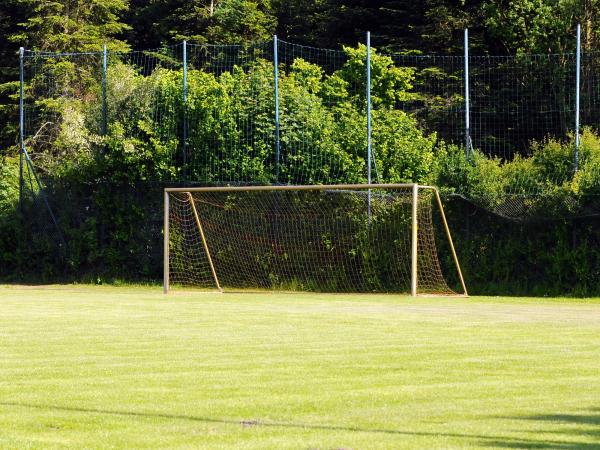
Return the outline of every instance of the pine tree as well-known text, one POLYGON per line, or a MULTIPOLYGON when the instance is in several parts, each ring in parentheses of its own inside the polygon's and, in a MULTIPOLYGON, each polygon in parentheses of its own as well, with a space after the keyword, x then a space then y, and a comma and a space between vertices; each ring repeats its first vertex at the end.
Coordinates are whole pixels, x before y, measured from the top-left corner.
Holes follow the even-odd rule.
POLYGON ((129 38, 130 43, 136 48, 156 48, 166 44, 171 44, 185 40, 197 42, 205 42, 205 32, 208 27, 210 0, 131 0, 131 12, 126 20, 131 27, 129 38))
POLYGON ((211 0, 209 9, 210 19, 206 35, 208 40, 213 43, 220 43, 235 44, 239 43, 265 40, 270 38, 275 31, 276 21, 272 14, 269 0, 222 0, 218 2, 211 0))
POLYGON ((18 45, 10 41, 8 37, 18 32, 18 23, 25 20, 27 9, 18 5, 18 0, 3 0, 0 4, 0 155, 7 153, 16 152, 16 145, 18 134, 18 114, 19 68, 18 45))
POLYGON ((132 28, 129 39, 136 48, 151 48, 188 40, 196 43, 231 44, 269 39, 274 32, 276 22, 269 0, 132 0, 131 14, 128 20, 132 28))
POLYGON ((118 37, 129 27, 120 21, 120 15, 127 11, 129 4, 128 0, 19 0, 20 4, 29 11, 28 18, 21 24, 21 30, 10 37, 11 41, 16 42, 31 49, 46 51, 99 51, 105 42, 113 50, 121 51, 127 49, 128 45, 118 37))

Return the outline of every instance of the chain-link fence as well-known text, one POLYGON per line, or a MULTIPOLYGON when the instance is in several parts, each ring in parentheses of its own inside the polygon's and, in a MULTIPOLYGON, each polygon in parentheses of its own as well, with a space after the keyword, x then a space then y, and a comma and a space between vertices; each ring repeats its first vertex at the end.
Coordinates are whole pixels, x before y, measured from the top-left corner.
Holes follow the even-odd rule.
MULTIPOLYGON (((580 156, 569 140, 576 130, 576 115, 579 111, 581 128, 597 129, 600 118, 600 67, 595 54, 582 53, 579 85, 577 81, 577 55, 457 56, 439 55, 383 54, 365 45, 333 51, 276 40, 245 45, 180 44, 157 49, 131 52, 51 53, 24 51, 21 58, 22 92, 22 140, 21 211, 41 216, 39 230, 54 229, 52 241, 64 249, 64 242, 104 242, 92 257, 107 260, 120 252, 113 245, 116 232, 123 246, 135 231, 135 224, 147 220, 156 232, 160 218, 154 201, 139 193, 146 185, 153 194, 168 185, 217 184, 292 184, 394 182, 433 182, 491 212, 514 219, 587 216, 600 213, 599 201, 579 194, 599 192, 593 156, 583 155, 579 174, 575 163, 580 156), (557 144, 541 157, 531 158, 534 149, 553 139, 557 144), (373 153, 369 172, 369 142, 373 153), (111 199, 122 199, 117 208, 111 199)), ((144 237, 135 252, 156 256, 155 240, 144 237)), ((86 258, 77 246, 70 245, 68 259, 86 258)))
MULTIPOLYGON (((95 137, 117 132, 141 143, 153 138, 169 156, 170 180, 200 183, 239 182, 296 182, 349 181, 346 165, 365 159, 367 147, 366 60, 357 65, 356 56, 346 50, 319 49, 280 41, 249 45, 227 46, 183 44, 160 49, 119 54, 88 53, 54 54, 25 51, 23 60, 24 96, 24 140, 34 163, 42 170, 51 170, 50 161, 70 161, 77 151, 92 151, 95 137), (338 122, 343 119, 352 130, 339 126, 332 143, 321 133, 329 121, 338 122)), ((466 66, 464 56, 382 55, 391 59, 395 68, 408 70, 408 85, 388 87, 396 90, 393 108, 405 112, 416 119, 421 129, 446 142, 464 146, 469 139, 474 150, 509 161, 516 155, 530 155, 531 143, 551 137, 562 140, 575 130, 576 55, 469 56, 466 66), (469 86, 470 128, 466 130, 466 82, 469 86)), ((595 127, 600 119, 600 70, 594 54, 583 54, 581 68, 581 125, 595 127)), ((370 89, 375 92, 387 80, 374 77, 370 89)), ((163 179, 163 175, 149 174, 150 178, 163 179)))

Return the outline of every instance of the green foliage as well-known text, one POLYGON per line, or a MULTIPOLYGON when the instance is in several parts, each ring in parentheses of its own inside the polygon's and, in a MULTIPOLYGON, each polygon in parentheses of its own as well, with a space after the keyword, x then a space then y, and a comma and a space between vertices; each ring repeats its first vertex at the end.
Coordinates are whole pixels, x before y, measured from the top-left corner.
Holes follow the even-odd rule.
MULTIPOLYGON (((407 101, 415 98, 415 94, 410 92, 413 86, 414 74, 414 69, 409 67, 397 67, 389 56, 379 55, 375 49, 371 49, 371 97, 373 108, 395 108, 399 102, 407 101)), ((357 103, 363 106, 365 101, 366 83, 365 73, 366 69, 366 55, 367 49, 365 45, 359 43, 358 48, 344 47, 348 60, 342 69, 335 75, 353 87, 353 94, 357 103)))
POLYGON ((271 70, 265 61, 259 60, 246 71, 239 67, 218 76, 200 71, 190 71, 189 76, 189 95, 186 107, 186 113, 190 123, 188 144, 189 154, 189 164, 192 179, 214 182, 220 180, 243 180, 261 182, 268 182, 270 175, 268 163, 269 156, 272 152, 272 137, 274 133, 271 70), (252 92, 257 94, 253 99, 252 92))
POLYGON ((584 36, 587 35, 587 44, 584 38, 584 48, 589 50, 591 36, 598 32, 598 23, 591 23, 590 19, 600 12, 598 2, 584 2, 577 0, 526 0, 503 2, 496 0, 488 0, 485 5, 485 24, 489 28, 491 36, 498 38, 512 51, 518 53, 561 53, 573 51, 575 47, 574 34, 575 23, 584 23, 584 36))
MULTIPOLYGON (((275 170, 272 65, 264 59, 241 65, 231 72, 212 74, 195 65, 188 72, 189 98, 182 106, 182 71, 159 66, 151 72, 110 59, 108 82, 108 128, 105 136, 100 129, 102 114, 99 60, 86 65, 69 58, 47 58, 27 87, 26 94, 37 115, 53 119, 35 125, 28 140, 35 162, 54 199, 62 205, 59 219, 69 241, 68 270, 94 277, 112 276, 124 266, 126 272, 155 276, 158 257, 150 251, 154 244, 137 228, 148 221, 149 197, 120 194, 142 186, 188 179, 208 182, 240 181, 252 183, 295 182, 366 182, 365 45, 344 48, 349 61, 333 74, 301 58, 280 70, 281 150, 278 178, 275 170), (184 116, 189 124, 185 146, 182 125, 184 116), (51 79, 53 94, 46 90, 51 79), (139 261, 139 271, 130 261, 139 261)), ((289 40, 325 47, 355 44, 369 27, 379 48, 457 55, 462 49, 462 28, 471 28, 471 47, 479 54, 513 54, 573 52, 575 23, 581 22, 583 51, 598 50, 599 4, 572 0, 504 1, 349 2, 345 0, 5 0, 0 7, 0 105, 0 155, 17 154, 18 45, 45 51, 98 51, 106 41, 111 51, 155 47, 185 39, 211 43, 241 43, 268 39, 275 32, 289 40)), ((417 182, 439 184, 445 194, 460 194, 482 208, 511 217, 583 216, 600 211, 600 140, 592 129, 582 130, 578 172, 574 170, 574 141, 545 138, 531 144, 530 154, 508 161, 487 157, 478 151, 467 159, 462 148, 436 141, 449 115, 462 104, 460 73, 448 73, 431 66, 417 70, 394 66, 392 59, 372 49, 373 146, 375 157, 373 178, 386 182, 417 182), (429 94, 428 86, 453 86, 454 95, 429 94), (400 110, 409 102, 420 107, 415 117, 400 110)), ((520 274, 514 272, 515 261, 547 267, 546 277, 557 285, 592 291, 597 258, 592 249, 598 241, 593 224, 532 225, 537 241, 524 228, 505 231, 491 219, 478 229, 471 259, 479 264, 478 283, 483 286, 486 278, 504 286, 520 274), (554 243, 557 251, 542 253, 554 243)), ((8 156, 0 161, 0 263, 3 273, 24 274, 23 269, 49 276, 58 274, 52 245, 40 231, 45 209, 33 201, 25 205, 32 219, 25 228, 18 215, 17 160, 8 156), (18 246, 28 232, 32 246, 18 246)), ((543 74, 535 64, 517 58, 517 65, 534 78, 539 91, 529 91, 531 98, 542 98, 548 86, 558 86, 555 105, 565 105, 569 97, 557 81, 573 74, 564 61, 543 74)), ((512 93, 501 89, 490 89, 490 105, 512 93)), ((530 108, 527 117, 535 123, 542 107, 530 108)), ((498 121, 498 129, 515 125, 498 121)))
POLYGON ((25 43, 28 47, 44 51, 99 51, 104 43, 108 44, 111 50, 120 51, 128 49, 128 45, 115 37, 129 28, 120 21, 120 15, 128 9, 128 0, 61 0, 57 1, 37 0, 20 0, 18 1, 30 11, 30 15, 22 25, 22 30, 14 34, 9 38, 14 42, 25 43))
POLYGON ((30 253, 27 249, 21 248, 19 244, 23 243, 23 236, 21 222, 18 215, 19 199, 19 162, 18 158, 0 157, 0 277, 4 278, 8 278, 20 275, 27 262, 27 257, 30 253))
POLYGON ((382 182, 399 183, 419 182, 425 185, 431 178, 431 174, 436 171, 436 163, 434 151, 436 140, 435 134, 425 135, 417 126, 415 119, 398 110, 384 110, 373 110, 373 147, 376 151, 377 168, 382 182))
MULTIPOLYGON (((290 73, 283 77, 280 84, 281 96, 281 112, 282 116, 281 129, 283 162, 280 179, 287 182, 297 183, 304 179, 314 182, 332 182, 337 179, 352 181, 361 176, 360 167, 364 167, 360 157, 365 157, 357 149, 356 144, 361 145, 364 141, 351 138, 344 142, 336 138, 346 130, 353 134, 354 128, 347 123, 359 116, 350 104, 342 103, 332 108, 327 106, 323 97, 321 87, 324 75, 319 67, 300 59, 292 65, 290 73), (320 155, 324 164, 314 165, 316 155, 320 155), (341 114, 339 109, 344 109, 348 114, 341 114)), ((340 95, 347 99, 348 92, 340 89, 340 95)))
MULTIPOLYGON (((108 136, 100 136, 98 127, 101 117, 100 102, 89 102, 90 97, 99 98, 99 84, 92 78, 78 80, 77 89, 90 94, 39 100, 38 107, 61 117, 56 130, 49 134, 56 137, 45 151, 54 155, 52 162, 44 166, 44 171, 62 179, 105 178, 108 172, 113 180, 178 180, 186 168, 191 179, 208 182, 237 181, 268 183, 275 181, 272 64, 260 59, 249 65, 218 75, 194 69, 188 71, 188 97, 184 110, 181 71, 159 68, 146 77, 135 68, 118 62, 111 63, 108 75, 108 136), (188 124, 185 168, 180 160, 182 141, 180 125, 184 115, 188 124)), ((280 182, 361 182, 366 180, 366 148, 364 104, 353 88, 359 78, 358 71, 364 54, 347 48, 349 59, 344 67, 331 75, 326 75, 321 68, 301 59, 295 60, 287 73, 282 71, 280 81, 281 139, 280 182)), ((396 69, 388 58, 375 58, 374 82, 376 86, 373 139, 381 181, 427 181, 435 168, 434 151, 436 137, 420 131, 415 120, 393 106, 408 95, 403 91, 410 88, 411 69, 396 69)), ((48 70, 58 83, 69 85, 75 70, 69 62, 52 64, 48 70)))
POLYGON ((598 182, 600 171, 600 138, 591 129, 585 128, 582 132, 580 144, 579 170, 575 171, 574 162, 574 136, 563 142, 550 138, 540 142, 531 142, 531 157, 516 156, 512 161, 503 161, 498 158, 490 158, 476 151, 470 159, 466 158, 462 149, 450 146, 438 152, 439 169, 435 174, 436 183, 446 192, 459 194, 488 210, 519 219, 525 219, 529 217, 564 217, 589 214, 598 209, 598 182))
MULTIPOLYGON (((156 278, 160 260, 155 213, 159 212, 160 186, 186 179, 208 183, 238 182, 257 183, 333 183, 366 181, 366 121, 364 95, 365 47, 346 48, 347 63, 333 74, 301 58, 280 67, 280 171, 275 170, 275 143, 273 65, 261 58, 218 74, 193 65, 188 70, 188 100, 183 105, 182 70, 175 65, 158 65, 151 71, 111 59, 108 74, 108 128, 105 136, 100 131, 102 112, 100 79, 92 71, 85 71, 67 59, 49 59, 42 72, 55 82, 57 96, 37 97, 35 108, 54 119, 42 129, 34 157, 55 202, 60 205, 59 221, 69 242, 68 273, 85 277, 105 279, 129 273, 137 277, 156 278), (181 127, 185 117, 187 141, 181 127)), ((373 51, 373 180, 385 182, 415 182, 439 185, 446 194, 458 194, 496 214, 513 217, 565 216, 599 210, 600 140, 592 130, 583 129, 578 172, 574 172, 574 138, 563 141, 549 138, 531 143, 530 156, 505 161, 475 152, 467 159, 463 148, 439 142, 435 133, 425 133, 414 116, 401 112, 402 103, 416 99, 414 69, 395 67, 391 59, 373 51)), ((534 256, 546 264, 556 286, 574 280, 582 281, 581 292, 594 292, 587 270, 596 274, 593 252, 585 247, 596 238, 593 229, 586 229, 582 245, 569 241, 570 224, 554 230, 543 230, 544 243, 555 240, 562 253, 542 256, 533 239, 525 239, 524 245, 514 240, 517 234, 505 236, 502 247, 483 228, 474 229, 480 240, 464 250, 476 261, 489 265, 483 270, 499 287, 514 275, 514 258, 534 262, 534 256), (570 261, 577 261, 578 266, 566 269, 570 261), (489 256, 492 248, 498 261, 489 256)), ((1 261, 7 273, 18 274, 35 259, 35 271, 48 277, 59 276, 51 241, 35 239, 36 259, 28 249, 17 246, 14 239, 3 238, 1 261)), ((34 231, 20 227, 15 204, 15 161, 6 159, 2 169, 4 194, 0 194, 2 235, 21 237, 34 231)), ((30 97, 48 81, 41 77, 32 79, 27 91, 30 97)), ((44 215, 44 209, 32 204, 30 214, 44 215)), ((368 257, 393 258, 384 252, 368 257)), ((477 281, 487 289, 483 275, 477 281)), ((535 289, 543 289, 542 280, 535 289)))
POLYGON ((561 185, 567 182, 572 178, 574 169, 573 160, 574 162, 574 146, 572 141, 565 143, 552 138, 549 138, 542 142, 533 142, 531 147, 532 155, 532 164, 536 167, 538 176, 541 182, 545 182, 549 184, 561 185))
POLYGON ((158 1, 142 0, 132 0, 130 13, 128 19, 133 28, 130 38, 137 48, 146 48, 157 47, 166 43, 180 42, 185 40, 203 43, 214 43, 237 44, 268 39, 274 33, 277 21, 273 13, 269 0, 162 0, 158 1))
POLYGON ((577 195, 600 196, 600 137, 589 129, 584 129, 580 139, 580 167, 573 180, 573 190, 577 195))
MULTIPOLYGON (((94 269, 103 278, 112 276, 135 261, 147 261, 144 270, 131 269, 133 273, 150 273, 157 263, 146 249, 154 247, 136 235, 136 227, 148 222, 153 210, 145 194, 140 203, 132 199, 141 183, 177 182, 185 176, 208 183, 228 181, 258 183, 329 183, 366 181, 365 103, 359 102, 354 89, 364 53, 347 49, 349 63, 329 76, 316 65, 297 58, 287 71, 282 68, 280 81, 281 139, 279 179, 274 164, 274 122, 273 65, 261 59, 218 75, 193 68, 188 71, 188 97, 184 107, 182 100, 182 71, 159 66, 149 74, 115 59, 110 62, 107 87, 108 125, 106 136, 99 133, 102 114, 99 80, 67 60, 50 60, 44 71, 66 95, 38 99, 36 107, 54 120, 43 125, 44 143, 35 145, 36 163, 58 208, 60 222, 69 244, 68 264, 72 273, 85 273, 94 269), (183 159, 183 137, 180 125, 185 116, 188 125, 185 165, 183 159)), ((426 135, 420 131, 415 120, 393 106, 403 97, 402 90, 410 88, 410 70, 396 70, 388 58, 375 58, 374 80, 378 87, 374 112, 373 143, 380 180, 392 182, 428 181, 435 169, 435 135, 426 135), (383 88, 393 90, 394 94, 385 93, 383 88)), ((32 93, 45 82, 44 78, 34 78, 27 91, 32 93)), ((37 212, 43 217, 45 208, 37 212)))
POLYGON ((18 159, 14 158, 4 158, 0 157, 0 220, 11 212, 15 210, 17 205, 19 192, 19 182, 18 159))
POLYGON ((328 10, 331 6, 331 0, 271 0, 273 13, 277 20, 277 33, 286 39, 301 43, 313 45, 330 45, 325 40, 326 29, 328 26, 328 10))
POLYGON ((275 27, 275 19, 270 13, 270 0, 219 0, 215 5, 213 14, 210 18, 210 24, 206 32, 207 40, 214 43, 238 43, 263 40, 267 39, 273 34, 275 27))

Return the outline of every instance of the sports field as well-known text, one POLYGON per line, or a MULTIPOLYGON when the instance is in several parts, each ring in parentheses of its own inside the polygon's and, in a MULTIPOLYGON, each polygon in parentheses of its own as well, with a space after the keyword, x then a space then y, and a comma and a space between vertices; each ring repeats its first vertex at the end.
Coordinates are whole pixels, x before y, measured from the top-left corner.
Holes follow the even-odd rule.
POLYGON ((176 293, 165 298, 158 287, 110 287, 64 286, 32 287, 0 286, 0 448, 293 448, 310 449, 419 448, 595 448, 600 445, 600 300, 493 298, 412 298, 389 295, 246 294, 176 293))

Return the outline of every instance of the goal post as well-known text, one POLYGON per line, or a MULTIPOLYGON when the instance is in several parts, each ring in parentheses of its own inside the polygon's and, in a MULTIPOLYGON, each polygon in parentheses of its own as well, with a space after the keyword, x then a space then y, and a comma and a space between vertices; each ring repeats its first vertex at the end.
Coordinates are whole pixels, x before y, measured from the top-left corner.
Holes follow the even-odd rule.
POLYGON ((338 185, 302 185, 196 187, 166 188, 164 194, 164 293, 177 286, 217 289, 253 289, 306 290, 328 292, 405 292, 414 296, 423 294, 468 295, 438 190, 434 187, 415 184, 342 184, 338 185), (443 229, 444 248, 450 252, 456 281, 463 293, 458 294, 448 287, 439 259, 434 228, 434 208, 438 211, 437 222, 443 229))

